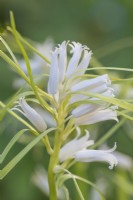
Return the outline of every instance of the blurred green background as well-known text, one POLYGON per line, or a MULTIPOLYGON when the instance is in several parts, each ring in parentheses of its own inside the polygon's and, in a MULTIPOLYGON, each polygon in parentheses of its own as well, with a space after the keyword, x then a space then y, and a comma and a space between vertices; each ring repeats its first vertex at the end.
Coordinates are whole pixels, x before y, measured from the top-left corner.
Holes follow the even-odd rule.
MULTIPOLYGON (((6 25, 10 24, 9 19, 9 12, 11 9, 14 13, 18 31, 25 37, 38 42, 43 42, 46 38, 51 37, 55 42, 57 44, 65 40, 77 41, 90 47, 93 52, 93 55, 105 66, 133 68, 133 0, 51 0, 0 0, 0 30, 2 35, 6 25)), ((12 171, 4 180, 0 181, 0 200, 38 200, 47 199, 31 182, 31 177, 38 163, 45 163, 46 156, 44 151, 38 148, 36 148, 28 154, 12 171)), ((0 60, 0 100, 7 100, 15 91, 12 86, 12 83, 16 75, 8 66, 4 61, 0 60)), ((129 136, 125 135, 125 131, 122 127, 111 139, 108 143, 112 145, 117 140, 120 144, 118 148, 124 152, 132 156, 133 155, 132 140, 133 136, 129 136)), ((12 136, 11 130, 14 134, 17 129, 15 126, 14 119, 9 119, 8 115, 4 120, 6 127, 0 121, 0 153, 2 150, 12 136)), ((15 150, 11 152, 11 157, 17 153, 24 146, 20 144, 17 144, 15 150)), ((92 164, 92 180, 95 179, 95 164, 92 164)), ((131 74, 125 73, 121 73, 120 76, 125 78, 133 76, 131 74)), ((117 197, 112 195, 108 196, 108 200, 117 200, 117 197)), ((128 195, 123 198, 123 200, 131 200, 133 196, 128 195)), ((99 177, 102 177, 102 169, 104 169, 100 163, 101 169, 99 177)), ((110 123, 107 128, 111 127, 114 123, 110 123)), ((112 172, 109 172, 111 177, 112 172)), ((7 163, 5 162, 1 167, 7 163)), ((115 186, 112 187, 114 190, 115 186)))

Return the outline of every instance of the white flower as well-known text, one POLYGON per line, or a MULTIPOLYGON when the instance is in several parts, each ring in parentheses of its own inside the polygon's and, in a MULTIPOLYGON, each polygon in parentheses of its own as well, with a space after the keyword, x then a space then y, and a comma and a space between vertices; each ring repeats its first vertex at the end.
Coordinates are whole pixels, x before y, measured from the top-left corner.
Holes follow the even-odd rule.
POLYGON ((36 127, 38 131, 42 132, 46 130, 47 126, 45 122, 42 117, 41 117, 37 111, 28 105, 24 98, 20 98, 19 101, 18 106, 22 107, 21 108, 21 110, 17 108, 12 108, 15 110, 17 110, 23 114, 32 124, 36 127))
POLYGON ((109 169, 111 169, 118 164, 118 160, 117 159, 112 153, 116 148, 116 143, 115 145, 112 149, 106 150, 84 150, 80 151, 75 154, 75 160, 81 162, 105 162, 109 163, 110 167, 109 165, 109 169))
MULTIPOLYGON (((93 124, 99 122, 108 120, 112 119, 118 121, 117 116, 117 114, 115 110, 117 109, 117 106, 113 106, 106 109, 101 108, 103 107, 99 108, 95 107, 95 109, 93 111, 89 112, 89 111, 87 112, 88 107, 86 110, 87 114, 82 115, 78 117, 75 117, 75 123, 78 125, 86 125, 93 124)), ((93 109, 93 106, 92 107, 93 109)), ((82 111, 81 112, 82 114, 82 111)))
POLYGON ((75 161, 84 162, 93 162, 98 161, 103 162, 107 162, 110 164, 109 168, 111 169, 115 166, 116 166, 118 162, 117 159, 112 153, 116 148, 116 143, 115 145, 112 149, 106 150, 96 150, 86 149, 89 147, 94 144, 94 142, 93 140, 89 140, 89 134, 87 130, 86 131, 86 135, 85 135, 80 138, 78 138, 80 134, 80 130, 78 127, 77 132, 77 137, 72 140, 63 146, 60 151, 59 156, 59 161, 62 162, 69 159, 75 159, 75 161))
MULTIPOLYGON (((80 100, 85 100, 87 99, 92 101, 94 103, 83 104, 79 106, 72 111, 72 115, 74 116, 76 125, 80 125, 93 124, 98 122, 112 119, 118 121, 117 116, 117 114, 115 110, 119 107, 115 106, 113 106, 109 107, 109 103, 107 103, 98 99, 99 98, 90 98, 87 96, 80 94, 76 94, 70 99, 72 103, 73 103, 80 100)), ((111 82, 107 74, 88 80, 85 80, 75 85, 71 88, 71 91, 76 92, 81 90, 89 93, 97 93, 110 97, 114 97, 114 92, 112 88, 108 86, 111 86, 111 82)))
MULTIPOLYGON (((112 96, 113 94, 113 89, 108 86, 111 86, 111 82, 107 74, 104 75, 98 76, 98 77, 82 81, 81 81, 73 86, 71 88, 71 92, 77 92, 79 91, 91 93, 99 93, 104 95, 109 91, 110 91, 112 96)), ((90 98, 86 95, 87 96, 80 94, 76 94, 74 95, 73 95, 71 99, 70 98, 71 103, 81 100, 87 99, 90 98)))
POLYGON ((114 91, 111 87, 111 82, 107 74, 102 75, 95 78, 84 80, 82 75, 84 74, 87 68, 91 58, 91 52, 88 47, 84 46, 79 43, 73 42, 74 43, 64 42, 56 48, 52 55, 52 59, 50 67, 50 75, 48 83, 48 93, 54 96, 56 101, 59 103, 62 98, 66 98, 68 94, 71 95, 68 102, 69 105, 77 102, 81 102, 76 108, 72 109, 72 115, 75 119, 75 123, 78 125, 82 125, 93 124, 101 121, 110 120, 114 120, 118 121, 116 112, 117 106, 112 106, 108 103, 96 98, 89 97, 89 93, 96 93, 113 98, 114 96, 114 91), (67 62, 68 58, 67 57, 67 48, 69 45, 71 49, 70 52, 72 55, 68 63, 67 62), (84 103, 85 100, 91 101, 93 103, 84 103), (82 91, 86 94, 81 94, 82 91))
POLYGON ((66 144, 62 147, 59 154, 59 158, 60 162, 62 162, 68 159, 73 158, 74 158, 75 153, 90 146, 94 144, 94 141, 92 140, 88 140, 89 138, 89 133, 86 129, 85 132, 86 130, 86 135, 82 136, 84 137, 78 138, 80 134, 80 130, 81 129, 77 128, 77 137, 72 140, 66 144))

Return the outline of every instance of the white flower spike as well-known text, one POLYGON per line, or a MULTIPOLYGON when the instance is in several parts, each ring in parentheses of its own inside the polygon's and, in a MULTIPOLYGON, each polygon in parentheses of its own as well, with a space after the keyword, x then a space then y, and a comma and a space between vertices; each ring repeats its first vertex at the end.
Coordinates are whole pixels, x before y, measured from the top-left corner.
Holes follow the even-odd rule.
POLYGON ((36 127, 38 131, 42 132, 46 130, 47 126, 45 122, 41 116, 37 113, 37 111, 28 105, 24 98, 20 98, 19 101, 18 107, 19 106, 20 106, 22 110, 22 112, 20 109, 16 108, 15 107, 14 111, 15 109, 21 112, 32 124, 36 127))
POLYGON ((110 167, 109 165, 109 169, 114 169, 112 168, 118 164, 118 160, 117 159, 112 153, 116 148, 116 143, 113 148, 108 150, 84 150, 80 151, 75 154, 75 160, 81 162, 105 162, 109 163, 110 167))

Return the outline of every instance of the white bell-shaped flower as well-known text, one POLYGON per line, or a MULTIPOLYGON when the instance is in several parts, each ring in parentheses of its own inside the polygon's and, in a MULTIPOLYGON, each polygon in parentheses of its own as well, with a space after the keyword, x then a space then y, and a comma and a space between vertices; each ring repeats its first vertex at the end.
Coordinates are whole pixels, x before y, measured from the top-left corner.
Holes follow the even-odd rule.
POLYGON ((66 160, 71 159, 75 159, 75 161, 84 162, 105 162, 109 163, 110 166, 108 167, 111 169, 115 166, 117 165, 118 161, 115 155, 112 154, 116 148, 116 143, 113 148, 108 150, 92 150, 87 148, 91 146, 95 143, 94 142, 93 140, 89 140, 89 133, 86 129, 85 132, 87 133, 83 136, 79 138, 80 133, 80 129, 78 127, 77 130, 77 136, 72 140, 63 146, 60 151, 59 156, 59 160, 60 162, 64 162, 66 160))
POLYGON ((59 154, 59 158, 60 162, 62 162, 68 159, 73 158, 74 158, 75 153, 81 150, 85 149, 90 146, 94 144, 94 141, 93 140, 89 140, 89 133, 86 129, 85 132, 86 130, 86 135, 85 135, 80 138, 79 137, 80 133, 80 129, 78 127, 77 130, 77 137, 72 140, 66 144, 62 147, 59 154))
POLYGON ((109 163, 109 169, 114 169, 112 168, 118 164, 118 160, 117 159, 112 153, 116 148, 116 143, 115 145, 112 149, 106 150, 84 150, 80 151, 75 154, 75 160, 81 162, 105 162, 109 163))
POLYGON ((42 132, 46 130, 47 126, 45 122, 41 116, 37 111, 27 104, 27 103, 24 98, 20 98, 19 101, 18 106, 20 106, 21 110, 18 108, 14 108, 14 110, 18 110, 20 112, 34 125, 38 131, 42 132))

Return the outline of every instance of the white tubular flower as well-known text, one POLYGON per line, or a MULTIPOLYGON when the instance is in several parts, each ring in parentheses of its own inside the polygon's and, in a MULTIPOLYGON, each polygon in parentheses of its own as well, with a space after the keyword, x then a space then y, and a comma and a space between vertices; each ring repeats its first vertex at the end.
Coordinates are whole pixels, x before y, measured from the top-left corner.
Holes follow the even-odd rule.
MULTIPOLYGON (((84 91, 88 90, 86 91, 93 91, 96 87, 96 89, 100 87, 98 86, 102 86, 104 88, 104 86, 106 90, 107 86, 110 86, 111 84, 111 83, 107 74, 99 76, 98 77, 87 80, 81 81, 73 86, 71 89, 71 91, 80 91, 80 90, 84 91)), ((104 89, 102 90, 104 91, 104 89)))
POLYGON ((46 130, 47 126, 45 122, 41 116, 37 113, 35 109, 34 109, 28 105, 24 98, 20 98, 19 101, 19 105, 17 106, 20 106, 22 110, 22 112, 20 109, 16 108, 16 110, 20 111, 36 128, 38 131, 42 132, 46 130))
POLYGON ((116 143, 115 145, 112 149, 108 150, 84 150, 80 151, 75 154, 75 160, 81 162, 105 162, 109 163, 109 169, 114 169, 112 168, 118 164, 118 160, 117 159, 112 153, 116 148, 116 143))
MULTIPOLYGON (((115 110, 118 108, 115 106, 111 106, 113 107, 110 107, 106 109, 102 109, 100 110, 99 108, 99 110, 95 107, 96 108, 95 111, 89 112, 88 113, 81 116, 77 117, 77 114, 76 116, 74 112, 73 112, 74 114, 72 115, 75 115, 75 123, 78 125, 85 125, 92 124, 103 121, 109 120, 113 119, 111 120, 116 120, 118 123, 117 114, 115 110)), ((82 115, 82 110, 81 113, 82 115)))
MULTIPOLYGON (((71 92, 76 92, 81 91, 83 92, 103 94, 103 95, 108 96, 109 94, 108 95, 105 93, 109 93, 110 90, 110 95, 111 97, 113 93, 113 89, 108 86, 111 86, 111 82, 107 74, 100 76, 98 76, 98 77, 87 80, 81 81, 73 86, 71 88, 71 92)), ((80 94, 76 94, 72 96, 70 100, 71 103, 78 102, 76 101, 84 100, 90 98, 86 95, 87 96, 80 94)))
MULTIPOLYGON (((99 98, 89 98, 88 96, 82 95, 76 95, 72 97, 70 101, 73 103, 74 102, 87 99, 93 101, 94 103, 83 104, 79 106, 72 111, 72 115, 73 115, 75 119, 75 123, 78 125, 82 125, 93 124, 101 121, 112 120, 110 119, 118 121, 117 116, 116 109, 118 109, 118 107, 116 106, 109 107, 109 103, 107 103, 98 99, 99 98)), ((70 89, 73 91, 79 91, 79 90, 88 92, 93 93, 97 93, 110 97, 114 97, 114 90, 110 87, 111 83, 107 74, 103 75, 93 79, 83 81, 77 84, 70 89)))
POLYGON ((89 138, 89 132, 86 130, 85 129, 86 135, 82 136, 84 137, 78 138, 80 134, 80 130, 81 129, 77 128, 77 137, 72 140, 66 144, 62 147, 59 154, 59 158, 60 162, 62 162, 68 159, 73 158, 74 158, 75 153, 84 149, 85 149, 90 146, 94 144, 94 141, 92 140, 88 140, 89 138))

